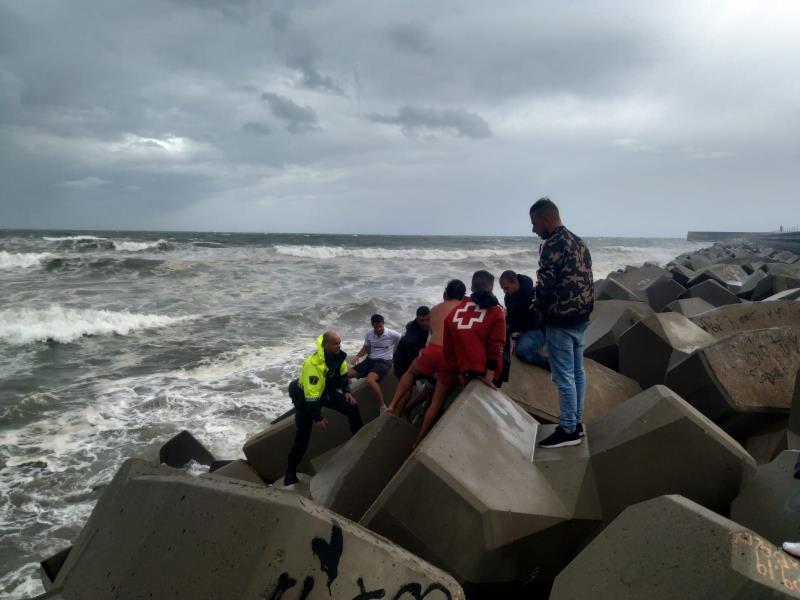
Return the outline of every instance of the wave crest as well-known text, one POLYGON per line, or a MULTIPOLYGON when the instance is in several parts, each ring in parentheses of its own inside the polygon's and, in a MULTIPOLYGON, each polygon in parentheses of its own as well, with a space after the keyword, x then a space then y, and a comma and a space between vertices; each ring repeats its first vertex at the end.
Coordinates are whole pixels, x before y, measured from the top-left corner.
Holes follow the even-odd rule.
POLYGON ((530 250, 489 248, 470 250, 421 249, 370 247, 357 248, 338 246, 282 245, 274 245, 273 248, 278 255, 285 256, 326 260, 346 257, 350 258, 373 259, 377 260, 394 259, 417 260, 461 260, 473 258, 486 258, 507 256, 530 252, 530 250))
POLYGON ((141 314, 124 311, 115 311, 65 308, 59 305, 52 305, 46 309, 12 309, 0 310, 0 339, 12 345, 21 345, 37 342, 51 342, 68 343, 89 335, 127 335, 136 330, 166 327, 177 323, 195 318, 191 316, 173 317, 151 314, 141 314))
POLYGON ((4 251, 0 251, 0 269, 25 268, 40 266, 53 257, 51 253, 11 253, 4 251))
POLYGON ((78 251, 107 250, 115 250, 125 252, 138 252, 150 250, 167 250, 172 249, 172 244, 164 239, 145 241, 117 240, 109 238, 86 235, 87 236, 43 237, 45 241, 56 243, 59 248, 78 251))

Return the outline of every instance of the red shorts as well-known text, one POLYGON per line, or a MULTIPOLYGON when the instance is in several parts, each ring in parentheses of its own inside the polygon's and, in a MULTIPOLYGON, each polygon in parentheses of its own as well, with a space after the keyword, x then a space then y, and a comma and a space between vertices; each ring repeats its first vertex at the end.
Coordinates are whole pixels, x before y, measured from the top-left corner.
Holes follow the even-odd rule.
POLYGON ((444 368, 445 363, 444 359, 443 346, 436 344, 427 344, 420 352, 415 361, 417 368, 423 376, 429 376, 434 374, 444 368))

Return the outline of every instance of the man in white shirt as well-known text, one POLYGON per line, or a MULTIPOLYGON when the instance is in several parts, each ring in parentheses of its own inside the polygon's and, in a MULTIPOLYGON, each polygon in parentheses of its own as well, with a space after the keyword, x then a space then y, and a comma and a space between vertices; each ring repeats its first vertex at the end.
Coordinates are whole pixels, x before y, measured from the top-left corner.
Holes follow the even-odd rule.
POLYGON ((352 368, 348 371, 349 378, 367 378, 367 384, 375 396, 381 411, 386 409, 383 395, 379 383, 383 376, 391 370, 393 356, 401 337, 400 333, 384 326, 384 317, 378 313, 371 316, 372 330, 367 332, 363 346, 351 361, 352 368), (363 362, 358 362, 363 356, 368 356, 363 362))

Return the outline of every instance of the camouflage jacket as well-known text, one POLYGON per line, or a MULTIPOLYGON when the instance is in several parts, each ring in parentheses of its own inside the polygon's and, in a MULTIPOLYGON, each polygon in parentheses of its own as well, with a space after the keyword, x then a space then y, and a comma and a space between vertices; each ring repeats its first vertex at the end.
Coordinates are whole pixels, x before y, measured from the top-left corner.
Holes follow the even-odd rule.
POLYGON ((591 256, 585 242, 561 225, 553 231, 549 237, 542 242, 540 249, 539 268, 537 272, 536 294, 534 305, 540 313, 545 325, 566 327, 588 321, 594 303, 592 264, 591 256))

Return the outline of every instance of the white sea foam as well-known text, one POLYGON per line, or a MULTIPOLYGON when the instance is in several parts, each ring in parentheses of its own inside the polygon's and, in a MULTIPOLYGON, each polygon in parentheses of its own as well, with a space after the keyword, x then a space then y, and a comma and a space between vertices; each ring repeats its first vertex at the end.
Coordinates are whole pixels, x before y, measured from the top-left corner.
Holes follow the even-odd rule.
POLYGON ((47 252, 41 253, 11 253, 4 251, 0 251, 0 269, 25 268, 39 266, 45 261, 53 257, 53 255, 47 252))
POLYGON ((150 314, 142 314, 102 310, 65 308, 59 305, 52 305, 44 309, 10 309, 0 310, 0 340, 13 345, 21 345, 39 341, 53 341, 65 343, 74 341, 85 335, 127 335, 132 331, 142 329, 166 327, 195 317, 190 316, 174 317, 150 314))
POLYGON ((88 235, 78 235, 76 236, 54 237, 42 237, 46 241, 56 242, 65 241, 93 240, 109 239, 107 238, 88 235))
POLYGON ((123 241, 113 241, 114 246, 118 251, 137 252, 155 249, 161 249, 167 245, 167 241, 162 239, 157 241, 145 242, 123 241))
POLYGON ((53 237, 43 237, 44 240, 50 242, 71 242, 72 247, 77 248, 88 245, 81 242, 100 242, 97 245, 106 250, 116 250, 126 252, 139 252, 149 250, 163 249, 168 246, 168 241, 161 239, 154 241, 142 241, 118 240, 106 237, 102 237, 87 235, 79 235, 77 236, 53 237))
POLYGON ((283 256, 318 259, 322 260, 346 257, 381 260, 392 259, 415 260, 462 260, 471 258, 482 259, 493 257, 509 256, 526 252, 531 250, 489 248, 469 250, 451 250, 431 248, 417 249, 399 248, 324 246, 302 245, 273 245, 276 253, 283 256))

